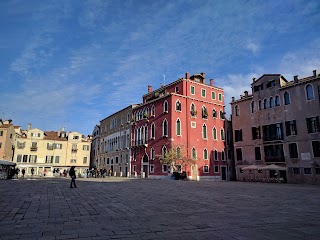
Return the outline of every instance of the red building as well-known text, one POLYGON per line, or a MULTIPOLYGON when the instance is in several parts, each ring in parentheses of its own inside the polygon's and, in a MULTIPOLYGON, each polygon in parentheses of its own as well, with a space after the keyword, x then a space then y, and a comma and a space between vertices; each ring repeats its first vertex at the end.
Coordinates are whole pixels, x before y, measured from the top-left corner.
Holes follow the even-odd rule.
POLYGON ((152 92, 152 86, 148 86, 148 93, 143 96, 143 103, 133 109, 132 138, 132 151, 131 174, 151 178, 163 178, 170 177, 172 170, 169 166, 161 164, 160 157, 173 147, 183 149, 188 156, 196 160, 195 164, 184 169, 177 165, 179 171, 186 171, 188 178, 196 180, 207 179, 227 179, 227 164, 224 146, 225 133, 224 126, 224 94, 223 89, 214 86, 212 78, 209 85, 205 83, 205 73, 196 74, 190 77, 190 73, 186 73, 185 78, 181 78, 152 92))

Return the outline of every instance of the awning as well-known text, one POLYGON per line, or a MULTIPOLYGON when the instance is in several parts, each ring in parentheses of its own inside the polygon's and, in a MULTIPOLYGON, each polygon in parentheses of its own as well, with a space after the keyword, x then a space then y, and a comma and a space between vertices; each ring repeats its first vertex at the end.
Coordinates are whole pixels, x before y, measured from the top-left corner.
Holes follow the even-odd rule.
POLYGON ((240 168, 243 170, 258 170, 262 168, 256 165, 250 165, 248 166, 240 168))
POLYGON ((16 164, 17 163, 5 160, 0 160, 0 165, 15 166, 16 164))
POLYGON ((274 164, 270 164, 272 165, 267 165, 263 167, 259 168, 262 170, 286 170, 286 167, 279 166, 274 164))

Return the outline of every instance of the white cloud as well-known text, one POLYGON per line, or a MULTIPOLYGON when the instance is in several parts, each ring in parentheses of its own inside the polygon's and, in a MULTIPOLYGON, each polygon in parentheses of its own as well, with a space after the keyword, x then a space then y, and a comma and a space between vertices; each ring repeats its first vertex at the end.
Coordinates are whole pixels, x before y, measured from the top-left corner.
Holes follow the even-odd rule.
POLYGON ((246 47, 246 49, 250 51, 254 54, 259 53, 257 52, 261 49, 260 48, 258 44, 253 42, 252 40, 248 40, 245 47, 246 47))

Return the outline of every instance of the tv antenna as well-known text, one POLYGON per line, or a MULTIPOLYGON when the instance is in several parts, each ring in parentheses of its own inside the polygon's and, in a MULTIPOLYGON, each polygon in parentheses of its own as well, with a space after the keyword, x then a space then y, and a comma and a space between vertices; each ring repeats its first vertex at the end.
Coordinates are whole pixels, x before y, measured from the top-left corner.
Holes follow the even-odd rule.
POLYGON ((163 73, 163 78, 164 84, 165 86, 165 75, 163 73))

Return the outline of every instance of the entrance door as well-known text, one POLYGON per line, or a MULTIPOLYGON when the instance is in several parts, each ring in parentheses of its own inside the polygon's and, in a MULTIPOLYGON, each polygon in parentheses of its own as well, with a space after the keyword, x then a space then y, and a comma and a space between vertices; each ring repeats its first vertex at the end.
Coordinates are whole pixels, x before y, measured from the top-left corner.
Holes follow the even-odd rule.
POLYGON ((227 180, 227 168, 223 166, 221 168, 221 174, 222 180, 227 180))
POLYGON ((195 165, 191 166, 191 174, 192 180, 197 180, 198 173, 197 166, 198 165, 195 165))
POLYGON ((125 177, 128 177, 128 167, 125 167, 125 177))
POLYGON ((148 165, 143 165, 143 171, 145 174, 145 178, 148 178, 148 165))

